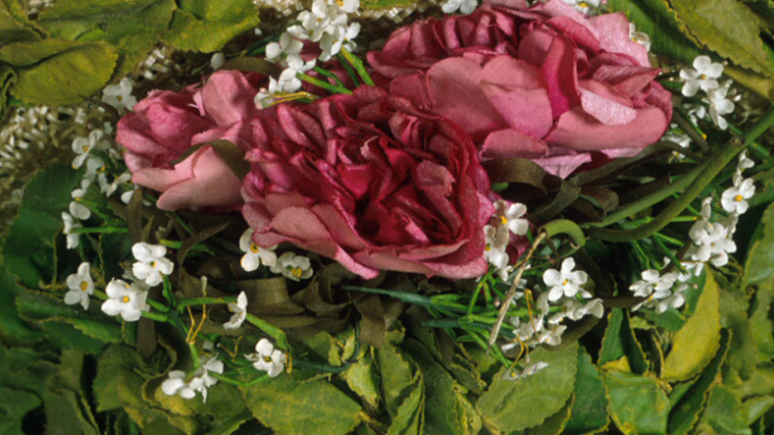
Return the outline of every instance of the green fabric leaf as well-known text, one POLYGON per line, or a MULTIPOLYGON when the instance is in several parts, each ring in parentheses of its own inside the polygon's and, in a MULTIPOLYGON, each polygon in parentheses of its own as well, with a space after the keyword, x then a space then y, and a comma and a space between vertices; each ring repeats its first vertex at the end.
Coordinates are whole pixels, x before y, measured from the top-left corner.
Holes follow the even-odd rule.
POLYGON ((0 0, 0 46, 16 42, 30 42, 40 40, 44 33, 40 28, 33 23, 29 21, 27 15, 20 5, 19 0, 0 0))
POLYGON ((421 379, 421 372, 417 369, 415 361, 401 351, 397 345, 403 340, 404 329, 394 329, 385 333, 385 341, 380 349, 376 353, 379 366, 382 384, 382 392, 388 414, 395 419, 398 409, 407 397, 414 392, 414 385, 421 379))
POLYGON ((367 404, 373 409, 377 408, 381 400, 377 377, 376 368, 371 358, 370 354, 366 353, 353 364, 345 371, 340 374, 341 377, 354 392, 367 404))
POLYGON ((324 435, 344 434, 353 430, 360 422, 361 406, 325 379, 304 382, 295 380, 287 375, 281 375, 268 382, 264 382, 250 388, 242 389, 245 402, 256 418, 276 432, 288 435, 304 435, 314 433, 324 435))
POLYGON ((608 371, 604 376, 610 404, 609 411, 616 426, 626 435, 633 434, 645 435, 666 434, 667 420, 670 403, 668 397, 659 387, 656 380, 650 378, 617 371, 608 371))
POLYGON ((630 325, 629 316, 628 311, 620 309, 613 309, 608 317, 608 326, 603 339, 599 357, 599 365, 614 361, 626 356, 632 371, 639 374, 645 373, 648 369, 648 363, 645 354, 637 340, 630 325))
POLYGON ((677 403, 673 403, 669 417, 668 432, 673 435, 680 435, 687 434, 698 420, 709 395, 709 392, 715 382, 721 367, 726 357, 729 345, 729 332, 723 331, 720 344, 720 348, 711 362, 698 379, 682 397, 677 403))
POLYGON ((607 5, 609 11, 624 12, 629 20, 636 25, 638 31, 648 34, 650 38, 653 52, 690 64, 694 58, 702 54, 696 44, 696 40, 684 23, 672 8, 667 0, 608 0, 607 5))
POLYGON ((29 321, 54 322, 64 321, 70 323, 86 335, 109 343, 118 343, 123 341, 120 325, 101 311, 98 306, 98 301, 92 301, 89 310, 83 310, 80 305, 68 306, 61 301, 52 297, 28 291, 16 298, 17 311, 22 318, 29 321))
POLYGON ((227 43, 237 36, 256 27, 259 22, 258 13, 252 0, 179 0, 179 8, 175 10, 170 30, 164 37, 164 41, 180 49, 207 53, 219 50, 227 43))
POLYGON ((707 271, 707 278, 697 305, 695 312, 682 328, 675 335, 672 349, 666 358, 664 365, 664 377, 670 380, 681 381, 686 380, 696 375, 711 361, 719 346, 720 334, 719 287, 711 271, 707 271))
POLYGON ((32 350, 23 348, 6 348, 0 345, 0 385, 8 388, 22 390, 37 394, 41 393, 46 387, 46 382, 49 376, 56 371, 57 367, 53 362, 48 361, 40 355, 32 350))
MULTIPOLYGON (((51 377, 48 382, 48 394, 57 396, 67 404, 69 403, 70 411, 77 419, 78 425, 83 435, 99 435, 100 432, 84 390, 86 386, 83 374, 84 353, 74 350, 65 350, 62 354, 58 372, 51 377)), ((52 422, 49 414, 47 411, 47 422, 50 427, 56 427, 52 422)), ((67 406, 64 406, 66 412, 67 406)))
POLYGON ((723 275, 716 276, 720 290, 719 306, 720 310, 720 322, 722 327, 731 331, 731 342, 726 360, 726 364, 743 379, 749 379, 755 370, 758 357, 756 344, 751 331, 748 315, 749 308, 748 295, 739 291, 726 282, 723 275))
POLYGON ((760 226, 760 231, 761 237, 753 241, 748 251, 745 267, 744 281, 745 285, 754 285, 769 281, 774 275, 774 270, 771 266, 774 262, 774 202, 766 208, 761 219, 760 226))
POLYGON ((419 435, 423 433, 424 423, 425 396, 424 392, 425 386, 423 382, 419 382, 412 387, 409 394, 396 411, 386 435, 419 435))
POLYGON ((11 389, 0 387, 0 395, 3 399, 0 403, 0 433, 8 435, 22 435, 21 424, 24 417, 28 412, 39 407, 42 403, 39 397, 34 394, 24 391, 11 389))
POLYGON ((93 382, 93 388, 97 411, 102 412, 121 408, 124 404, 120 390, 131 384, 126 377, 137 377, 136 381, 141 389, 143 379, 135 372, 136 368, 141 367, 142 363, 137 352, 133 349, 123 345, 111 345, 99 357, 97 365, 97 375, 93 382))
POLYGON ((361 8, 368 10, 387 9, 406 7, 413 5, 417 1, 413 0, 361 0, 361 8))
POLYGON ((60 349, 72 349, 82 351, 91 354, 98 354, 107 346, 105 342, 88 336, 69 323, 53 322, 47 322, 43 324, 43 328, 47 336, 48 342, 60 349))
POLYGON ((5 65, 0 65, 0 119, 4 119, 9 107, 8 100, 9 95, 9 90, 17 80, 16 74, 12 67, 5 65))
POLYGON ((755 296, 755 301, 749 322, 750 330, 758 351, 758 356, 760 361, 770 361, 774 360, 774 323, 769 316, 774 302, 774 280, 770 280, 760 285, 755 296))
POLYGON ((6 45, 0 49, 0 60, 17 67, 18 81, 11 90, 11 94, 27 103, 36 104, 57 105, 77 103, 102 89, 110 79, 118 58, 117 49, 103 42, 83 42, 48 39, 38 42, 22 42, 6 45))
POLYGON ((405 347, 417 363, 422 371, 425 388, 425 429, 426 433, 473 435, 477 435, 482 427, 481 419, 463 394, 457 394, 461 387, 443 367, 439 364, 422 344, 410 338, 406 343, 405 347))
POLYGON ((576 399, 572 405, 571 416, 565 427, 565 433, 569 435, 590 433, 598 431, 606 427, 609 421, 608 402, 605 393, 605 387, 603 379, 596 366, 592 363, 590 355, 582 347, 578 357, 578 370, 575 383, 575 395, 576 399))
POLYGON ((759 35, 760 31, 757 18, 746 6, 735 0, 671 0, 671 4, 695 37, 710 49, 744 67, 769 76, 774 76, 774 64, 770 61, 762 40, 759 35))
POLYGON ((750 435, 752 433, 747 424, 747 417, 740 398, 730 389, 723 385, 719 385, 712 389, 707 405, 706 409, 699 424, 696 429, 696 433, 715 435, 750 435))
POLYGON ((50 282, 54 278, 54 239, 63 227, 61 213, 66 210, 71 199, 70 194, 80 181, 80 173, 62 164, 44 169, 27 186, 18 216, 8 231, 2 246, 3 260, 8 269, 24 286, 37 288, 40 281, 50 282))
POLYGON ((59 0, 51 7, 40 14, 39 23, 49 30, 52 38, 86 41, 103 41, 117 47, 121 56, 114 77, 119 78, 127 74, 156 44, 171 22, 176 5, 173 0, 59 0))
POLYGON ((565 405, 573 390, 577 367, 578 342, 555 350, 538 349, 531 353, 531 363, 546 362, 548 366, 533 375, 516 381, 503 379, 502 375, 507 369, 501 369, 495 377, 489 389, 478 400, 476 408, 483 418, 485 426, 501 432, 509 432, 529 428, 540 424, 548 417, 555 414, 565 405))
POLYGON ((0 339, 7 344, 28 344, 33 343, 41 339, 43 335, 39 330, 32 329, 20 319, 16 309, 15 300, 17 296, 23 291, 16 283, 6 269, 0 265, 0 339))
POLYGON ((571 395, 564 407, 555 414, 547 418, 541 425, 528 429, 523 433, 526 435, 560 435, 566 433, 564 429, 570 418, 572 409, 575 401, 575 396, 571 395))

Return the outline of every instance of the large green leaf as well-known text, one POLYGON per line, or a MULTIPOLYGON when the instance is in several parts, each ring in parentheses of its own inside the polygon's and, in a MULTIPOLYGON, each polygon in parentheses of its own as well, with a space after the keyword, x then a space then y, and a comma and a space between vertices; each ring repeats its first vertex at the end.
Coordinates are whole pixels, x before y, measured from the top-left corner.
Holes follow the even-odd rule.
POLYGON ((719 306, 720 290, 712 272, 708 270, 706 280, 694 314, 675 335, 672 349, 666 358, 664 365, 664 375, 666 379, 680 381, 686 380, 696 375, 711 361, 719 346, 721 324, 719 306))
POLYGON ((710 49, 744 67, 769 76, 774 76, 774 65, 770 60, 763 41, 760 36, 760 30, 757 17, 742 3, 736 0, 671 0, 671 4, 695 37, 710 49))
POLYGON ((250 0, 179 0, 180 7, 175 11, 170 30, 164 37, 164 41, 182 50, 202 52, 211 52, 219 50, 227 43, 237 36, 256 27, 260 21, 254 3, 250 0))
POLYGON ((321 434, 344 434, 350 432, 361 422, 361 406, 325 379, 309 381, 298 381, 285 374, 254 387, 242 389, 246 404, 258 420, 278 433, 290 435, 321 434))
POLYGON ((774 280, 770 280, 761 284, 756 292, 753 310, 749 320, 750 331, 757 348, 760 361, 770 361, 774 360, 774 323, 770 317, 771 310, 774 303, 774 280))
POLYGON ((0 64, 0 119, 4 119, 6 113, 8 109, 8 94, 11 87, 16 81, 16 74, 12 67, 0 64))
POLYGON ((502 378, 502 374, 507 370, 502 368, 494 379, 489 389, 478 400, 476 408, 483 418, 486 426, 502 432, 521 430, 539 425, 547 418, 555 414, 565 405, 573 390, 577 368, 578 343, 576 342, 556 350, 536 349, 530 356, 532 363, 544 362, 549 365, 535 374, 515 381, 502 378))
POLYGON ((625 434, 653 435, 666 433, 667 425, 667 418, 670 404, 667 396, 659 387, 656 380, 650 378, 617 371, 608 371, 604 376, 609 398, 612 419, 618 428, 625 434))
POLYGON ((121 57, 114 77, 122 77, 153 48, 170 24, 176 5, 173 0, 59 0, 50 8, 41 13, 39 22, 51 32, 51 37, 70 40, 91 41, 104 41, 118 48, 121 57))
POLYGON ((133 383, 141 388, 143 380, 135 370, 142 365, 139 355, 135 350, 123 345, 111 345, 99 357, 97 365, 97 375, 93 382, 93 388, 97 411, 102 412, 121 408, 125 403, 120 392, 121 388, 133 383), (126 377, 137 377, 134 383, 126 377))
POLYGON ((414 386, 421 378, 421 374, 412 358, 405 354, 397 345, 403 340, 404 329, 394 329, 385 333, 385 340, 382 347, 377 352, 377 360, 379 365, 382 385, 382 393, 388 414, 394 418, 397 413, 398 409, 407 397, 414 392, 414 386))
POLYGON ((669 418, 668 429, 670 434, 675 435, 682 435, 687 434, 698 420, 709 395, 710 390, 714 384, 719 373, 722 365, 725 360, 729 344, 729 333, 724 331, 721 340, 721 347, 711 362, 698 379, 685 393, 677 403, 673 403, 669 418))
POLYGON ((768 281, 774 276, 774 270, 771 266, 774 262, 774 202, 765 210, 761 219, 759 232, 761 236, 752 243, 748 251, 745 267, 744 281, 746 285, 754 285, 768 281))
POLYGON ((27 42, 40 40, 43 33, 34 23, 30 22, 26 14, 22 9, 18 0, 0 0, 0 46, 15 42, 27 42))
POLYGON ((696 429, 696 433, 711 435, 751 435, 752 433, 748 426, 745 410, 741 403, 741 399, 729 388, 723 385, 718 385, 711 391, 705 412, 703 414, 699 424, 696 429))
POLYGON ((629 316, 628 312, 621 309, 613 309, 608 317, 608 327, 602 342, 599 359, 599 365, 614 361, 626 356, 629 364, 633 372, 641 374, 648 370, 648 364, 645 354, 637 340, 630 325, 629 316))
POLYGON ((77 103, 90 96, 103 88, 111 78, 118 57, 117 50, 112 46, 103 42, 85 42, 49 39, 38 42, 22 42, 6 45, 0 49, 0 60, 16 66, 18 81, 11 91, 14 96, 28 103, 54 105, 77 103))
POLYGON ((2 246, 3 260, 9 271, 27 287, 37 288, 40 281, 50 282, 54 277, 55 246, 54 241, 57 234, 61 231, 63 226, 61 214, 67 207, 70 201, 70 193, 80 180, 80 173, 62 164, 43 169, 26 188, 19 215, 9 229, 2 246))
POLYGON ((15 300, 17 296, 23 291, 16 283, 10 274, 7 273, 6 268, 0 265, 0 338, 4 343, 11 344, 24 344, 28 345, 41 339, 43 334, 38 330, 32 329, 20 319, 16 309, 15 300))
POLYGON ((607 426, 609 421, 608 402, 605 393, 604 382, 596 366, 592 363, 590 355, 582 347, 578 357, 578 370, 575 383, 575 395, 576 399, 572 405, 571 416, 565 427, 565 433, 569 435, 582 434, 599 431, 607 426))
POLYGON ((611 11, 620 11, 625 13, 629 20, 637 26, 637 30, 644 32, 649 35, 652 45, 652 51, 686 63, 691 63, 695 57, 702 54, 695 43, 695 39, 678 15, 671 7, 667 0, 608 0, 607 5, 611 11))
POLYGON ((34 394, 24 391, 0 387, 0 395, 3 399, 0 402, 0 433, 8 435, 23 435, 21 424, 24 417, 28 412, 35 409, 40 406, 42 402, 39 397, 34 394))
POLYGON ((566 433, 565 428, 571 416, 571 412, 576 399, 575 395, 571 395, 564 406, 555 414, 545 419, 541 425, 523 431, 525 435, 561 435, 566 433))
POLYGON ((29 321, 52 322, 64 321, 70 323, 85 334, 91 337, 110 343, 118 343, 123 341, 121 326, 112 319, 104 314, 98 307, 96 302, 91 304, 88 310, 83 310, 80 305, 68 306, 61 301, 50 296, 32 292, 26 292, 17 298, 16 303, 19 314, 22 318, 29 321))

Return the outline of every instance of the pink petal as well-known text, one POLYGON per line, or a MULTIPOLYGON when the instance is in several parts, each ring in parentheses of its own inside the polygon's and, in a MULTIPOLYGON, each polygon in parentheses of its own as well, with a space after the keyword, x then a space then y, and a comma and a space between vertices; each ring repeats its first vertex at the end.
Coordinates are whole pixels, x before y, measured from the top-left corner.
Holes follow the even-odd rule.
POLYGON ((542 157, 547 153, 548 149, 547 145, 541 140, 533 138, 513 129, 504 129, 490 133, 487 137, 482 148, 482 158, 486 159, 507 158, 527 158, 532 159, 542 157))
MULTIPOLYGON (((216 71, 209 78, 201 91, 203 107, 219 126, 227 126, 239 121, 245 121, 256 115, 257 110, 254 103, 254 97, 257 92, 257 88, 250 81, 247 74, 237 71, 216 71)), ((253 78, 261 77, 253 74, 253 78)))
POLYGON ((608 51, 627 55, 634 59, 641 66, 650 67, 647 51, 645 47, 629 38, 629 23, 624 14, 621 12, 600 15, 587 20, 593 25, 599 35, 600 45, 601 49, 608 51))

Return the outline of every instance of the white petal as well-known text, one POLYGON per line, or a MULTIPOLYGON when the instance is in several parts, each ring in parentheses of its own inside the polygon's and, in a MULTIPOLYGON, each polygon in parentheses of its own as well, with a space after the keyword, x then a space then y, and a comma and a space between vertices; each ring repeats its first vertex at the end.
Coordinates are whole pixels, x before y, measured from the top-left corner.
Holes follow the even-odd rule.
POLYGON ((64 303, 68 305, 74 305, 80 303, 81 303, 81 291, 79 290, 72 290, 74 291, 69 291, 65 294, 64 299, 64 303))
POLYGON ((251 272, 257 270, 260 265, 260 257, 256 254, 248 252, 242 258, 240 262, 241 267, 247 272, 251 272))
POLYGON ((564 279, 560 273, 560 272, 554 269, 549 269, 544 272, 543 279, 544 283, 549 286, 561 286, 564 279))
POLYGON ((273 344, 267 339, 263 338, 256 345, 255 349, 258 354, 262 356, 270 356, 274 350, 273 344))

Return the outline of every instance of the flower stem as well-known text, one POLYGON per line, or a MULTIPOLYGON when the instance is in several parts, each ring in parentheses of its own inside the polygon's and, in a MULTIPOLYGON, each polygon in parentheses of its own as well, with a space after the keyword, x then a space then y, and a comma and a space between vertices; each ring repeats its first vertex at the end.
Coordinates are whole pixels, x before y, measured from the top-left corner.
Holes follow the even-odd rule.
POLYGON ((363 81, 365 85, 373 86, 374 83, 370 76, 365 69, 364 65, 361 59, 355 56, 346 49, 342 47, 340 51, 345 58, 355 69, 360 77, 363 81))
POLYGON ((220 298, 213 298, 202 297, 196 298, 185 299, 178 302, 177 306, 177 310, 182 312, 183 309, 188 306, 201 305, 227 304, 236 302, 236 298, 232 297, 220 298))
POLYGON ((673 119, 684 132, 705 152, 709 152, 710 148, 706 140, 706 136, 698 129, 698 127, 688 120, 678 109, 673 112, 673 119))
POLYGON ((124 233, 128 233, 128 228, 124 227, 114 227, 109 227, 83 228, 71 228, 69 233, 76 234, 101 234, 124 233))
POLYGON ((332 85, 322 80, 317 79, 305 74, 301 73, 297 73, 297 77, 301 80, 307 82, 316 86, 327 90, 335 94, 352 94, 352 91, 346 88, 332 85))
POLYGON ((323 76, 333 79, 339 87, 345 88, 344 84, 335 74, 320 67, 314 67, 314 71, 322 75, 323 76))

